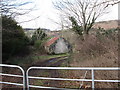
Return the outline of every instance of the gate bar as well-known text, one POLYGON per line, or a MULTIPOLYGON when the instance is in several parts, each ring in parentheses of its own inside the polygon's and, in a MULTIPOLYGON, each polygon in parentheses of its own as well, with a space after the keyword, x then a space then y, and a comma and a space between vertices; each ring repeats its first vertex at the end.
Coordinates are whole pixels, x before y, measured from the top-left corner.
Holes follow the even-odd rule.
POLYGON ((31 69, 53 69, 57 70, 55 69, 59 70, 63 69, 68 70, 93 70, 91 69, 98 70, 120 70, 120 67, 31 67, 27 70, 29 71, 31 69))

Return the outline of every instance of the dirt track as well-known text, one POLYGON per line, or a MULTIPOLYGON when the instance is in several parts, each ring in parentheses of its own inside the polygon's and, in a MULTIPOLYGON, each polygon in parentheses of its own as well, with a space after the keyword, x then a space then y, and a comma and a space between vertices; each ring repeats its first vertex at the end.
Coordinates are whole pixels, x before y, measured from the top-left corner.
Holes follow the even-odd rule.
MULTIPOLYGON (((54 58, 47 60, 46 60, 42 62, 38 62, 30 66, 44 67, 60 67, 62 63, 67 63, 67 58, 69 58, 65 56, 63 57, 54 58)), ((57 70, 33 70, 35 71, 31 70, 29 74, 31 76, 41 76, 46 77, 44 76, 49 77, 60 77, 61 75, 59 71, 57 70), (47 75, 44 74, 48 73, 47 74, 47 75)), ((44 86, 55 87, 61 86, 59 84, 60 81, 56 81, 50 80, 52 81, 48 80, 44 80, 46 81, 41 82, 44 86)), ((36 80, 30 80, 30 84, 34 85, 35 83, 36 85, 36 80)), ((40 90, 44 90, 46 89, 42 89, 40 90)))
MULTIPOLYGON (((47 66, 52 67, 57 67, 61 66, 62 63, 66 63, 67 62, 67 58, 69 57, 64 56, 62 57, 52 58, 47 60, 41 61, 43 62, 40 61, 33 64, 28 67, 28 68, 32 66, 43 67, 49 67, 47 66)), ((56 70, 48 71, 50 70, 33 70, 35 71, 31 70, 29 73, 29 76, 41 76, 43 73, 46 77, 47 74, 49 77, 59 77, 60 73, 56 70)), ((9 77, 3 77, 5 76, 2 77, 3 81, 12 82, 22 83, 22 79, 18 78, 11 77, 13 78, 9 77)), ((54 81, 44 80, 46 81, 42 82, 44 86, 52 86, 56 87, 60 84, 56 81, 54 81)), ((2 85, 3 90, 10 89, 10 90, 13 89, 17 88, 17 89, 21 87, 10 85, 2 85)), ((16 69, 15 70, 9 69, 7 69, 7 72, 13 74, 17 74, 21 75, 20 71, 16 69)), ((32 80, 34 79, 30 80, 30 84, 35 85, 36 84, 36 80, 32 80)), ((46 90, 44 89, 39 89, 42 90, 46 90)), ((21 89, 19 90, 22 90, 22 86, 21 89)), ((35 87, 33 90, 36 89, 35 87)), ((38 86, 40 85, 39 83, 38 86)), ((41 81, 40 79, 39 81, 41 81)))
POLYGON ((53 66, 57 66, 61 65, 62 62, 66 60, 68 57, 64 56, 62 57, 53 58, 43 61, 42 63, 41 61, 33 64, 30 66, 35 66, 44 67, 53 66), (52 63, 57 62, 54 64, 52 63), (60 62, 61 62, 61 63, 60 63, 60 62))

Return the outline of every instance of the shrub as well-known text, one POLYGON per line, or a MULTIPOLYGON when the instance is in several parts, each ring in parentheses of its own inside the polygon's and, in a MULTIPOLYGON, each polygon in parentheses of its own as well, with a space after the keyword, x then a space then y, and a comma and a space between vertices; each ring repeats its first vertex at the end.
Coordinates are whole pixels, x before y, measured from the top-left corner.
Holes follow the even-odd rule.
POLYGON ((36 49, 40 49, 42 45, 42 41, 40 40, 36 40, 34 45, 36 49))
POLYGON ((17 25, 17 22, 13 19, 10 17, 4 16, 0 17, 2 18, 2 54, 3 52, 2 56, 3 62, 4 62, 12 56, 19 54, 20 52, 24 52, 24 51, 27 46, 29 42, 29 40, 25 35, 23 30, 21 26, 17 25))
POLYGON ((37 50, 39 54, 45 54, 46 52, 44 46, 44 44, 45 40, 36 40, 34 44, 35 49, 37 50))
POLYGON ((76 32, 77 34, 81 36, 83 31, 82 27, 78 25, 78 24, 75 18, 73 17, 69 17, 69 19, 72 23, 72 30, 76 32))
POLYGON ((34 44, 37 40, 41 40, 45 39, 47 35, 46 35, 44 31, 42 31, 39 27, 34 33, 32 37, 31 44, 33 44, 34 46, 34 44))

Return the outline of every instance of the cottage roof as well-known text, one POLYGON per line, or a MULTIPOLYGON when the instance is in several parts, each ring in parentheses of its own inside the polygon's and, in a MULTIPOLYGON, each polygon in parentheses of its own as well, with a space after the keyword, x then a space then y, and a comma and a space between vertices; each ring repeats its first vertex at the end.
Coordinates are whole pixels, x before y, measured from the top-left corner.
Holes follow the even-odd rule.
POLYGON ((59 37, 55 37, 46 42, 45 46, 49 46, 53 44, 55 41, 59 39, 59 37))

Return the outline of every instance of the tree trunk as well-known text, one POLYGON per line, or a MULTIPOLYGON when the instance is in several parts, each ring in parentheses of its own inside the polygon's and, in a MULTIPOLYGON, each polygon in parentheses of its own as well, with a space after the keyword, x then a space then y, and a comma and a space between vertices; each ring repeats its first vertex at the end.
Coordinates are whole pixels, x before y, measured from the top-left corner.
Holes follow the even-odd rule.
POLYGON ((83 36, 84 40, 86 40, 89 34, 88 30, 84 30, 83 36))

